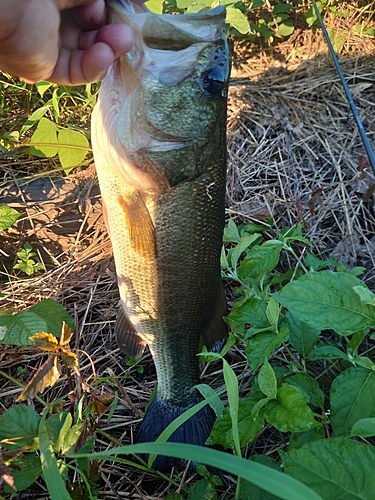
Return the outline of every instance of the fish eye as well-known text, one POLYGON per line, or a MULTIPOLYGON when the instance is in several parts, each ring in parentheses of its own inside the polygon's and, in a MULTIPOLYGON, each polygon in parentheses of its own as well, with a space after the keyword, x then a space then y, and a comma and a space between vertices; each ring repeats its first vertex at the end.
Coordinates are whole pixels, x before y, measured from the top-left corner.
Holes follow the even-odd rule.
POLYGON ((225 86, 225 77, 224 73, 220 67, 213 67, 215 68, 210 68, 203 73, 202 78, 202 87, 204 91, 213 96, 218 96, 222 95, 222 92, 225 86))

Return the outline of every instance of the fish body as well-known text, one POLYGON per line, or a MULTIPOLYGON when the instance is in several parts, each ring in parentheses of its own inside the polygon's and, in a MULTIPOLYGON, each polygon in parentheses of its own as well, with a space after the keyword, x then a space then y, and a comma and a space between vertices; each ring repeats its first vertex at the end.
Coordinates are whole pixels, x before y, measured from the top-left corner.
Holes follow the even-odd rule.
MULTIPOLYGON (((220 256, 224 223, 224 209, 226 160, 226 97, 229 74, 228 48, 224 35, 225 11, 222 7, 192 15, 156 15, 137 5, 132 7, 123 0, 110 0, 112 22, 123 22, 132 28, 135 42, 132 51, 113 64, 102 83, 92 122, 92 141, 107 227, 112 242, 121 301, 116 326, 116 334, 119 347, 132 357, 139 357, 148 343, 156 367, 158 384, 156 397, 146 414, 138 434, 138 441, 154 441, 170 422, 201 399, 193 388, 199 382, 199 366, 197 354, 201 337, 209 350, 219 349, 228 334, 222 318, 226 311, 225 298, 220 276, 220 256)), ((176 431, 169 440, 203 445, 215 420, 211 409, 207 405, 176 431)), ((159 456, 154 466, 161 470, 170 465, 169 459, 159 456)))

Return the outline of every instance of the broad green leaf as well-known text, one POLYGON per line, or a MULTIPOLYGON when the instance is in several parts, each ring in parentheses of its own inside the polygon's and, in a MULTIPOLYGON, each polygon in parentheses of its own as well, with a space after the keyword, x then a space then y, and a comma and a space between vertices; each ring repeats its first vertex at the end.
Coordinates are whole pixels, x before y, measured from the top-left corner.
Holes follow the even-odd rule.
POLYGON ((246 17, 239 9, 231 7, 227 8, 226 22, 232 27, 236 29, 240 34, 245 34, 250 32, 250 26, 248 21, 246 17))
POLYGON ((294 31, 294 27, 293 23, 289 21, 285 21, 285 22, 280 23, 277 29, 275 30, 274 35, 277 37, 282 37, 291 35, 294 31))
POLYGON ((240 240, 236 246, 231 250, 229 252, 230 259, 230 263, 233 268, 236 268, 238 260, 242 253, 250 246, 262 236, 257 233, 253 234, 248 234, 244 236, 241 236, 240 240))
POLYGON ((40 418, 37 413, 32 407, 24 405, 16 405, 5 411, 0 417, 0 439, 2 441, 2 446, 7 449, 16 449, 24 447, 34 450, 37 448, 37 443, 38 429, 40 418))
POLYGON ((353 289, 358 295, 360 298, 360 300, 366 304, 370 305, 375 306, 375 294, 366 287, 362 285, 360 286, 354 286, 353 289))
POLYGON ((312 406, 320 408, 324 408, 324 403, 325 397, 323 392, 320 388, 318 382, 314 379, 306 372, 300 372, 285 379, 286 383, 299 387, 305 391, 309 398, 309 402, 312 406))
POLYGON ((284 384, 277 390, 277 399, 268 402, 264 410, 265 417, 268 422, 282 432, 294 432, 305 431, 321 425, 314 420, 313 413, 307 404, 307 397, 303 390, 297 387, 292 386, 288 384, 284 384))
POLYGON ((163 4, 162 0, 148 0, 145 4, 149 10, 157 14, 162 14, 163 12, 163 4))
POLYGON ((5 326, 7 329, 4 337, 0 341, 0 343, 20 345, 35 345, 29 338, 34 334, 42 331, 46 331, 47 325, 45 321, 36 314, 32 312, 21 312, 14 315, 4 316, 0 316, 0 326, 5 326))
POLYGON ((275 374, 270 364, 266 360, 259 372, 258 377, 258 381, 260 389, 267 397, 272 398, 277 398, 277 382, 275 374))
POLYGON ((356 422, 353 426, 350 435, 353 436, 370 437, 375 435, 375 418, 362 418, 356 422))
POLYGON ((43 477, 46 483, 51 500, 72 500, 72 499, 65 487, 65 483, 60 473, 59 467, 49 437, 46 426, 46 419, 47 411, 45 411, 40 421, 39 428, 40 457, 43 471, 43 477))
POLYGON ((299 448, 305 444, 311 442, 317 441, 325 438, 325 432, 323 427, 319 427, 308 430, 309 431, 291 433, 289 438, 289 442, 288 451, 294 449, 299 448))
POLYGON ((246 353, 249 364, 252 369, 255 370, 267 359, 268 360, 273 354, 274 350, 287 340, 288 336, 288 332, 286 328, 281 327, 279 333, 276 335, 268 333, 260 333, 249 339, 247 344, 246 353))
POLYGON ((41 157, 54 157, 57 153, 58 149, 57 148, 58 145, 56 124, 52 122, 46 118, 42 117, 40 120, 36 130, 31 138, 30 142, 31 146, 29 149, 30 154, 41 157))
POLYGON ((200 12, 204 10, 207 10, 207 8, 206 4, 199 2, 193 2, 192 5, 189 6, 186 11, 186 14, 188 14, 200 12))
POLYGON ((270 326, 267 318, 266 311, 267 306, 264 301, 253 296, 237 301, 236 301, 230 313, 226 318, 229 324, 233 323, 238 324, 249 324, 253 327, 262 328, 266 328, 270 326))
POLYGON ((127 446, 122 446, 97 453, 79 454, 72 454, 68 456, 75 459, 87 457, 91 460, 101 460, 118 461, 125 462, 124 458, 117 456, 122 454, 126 455, 133 454, 155 454, 174 457, 189 460, 196 461, 222 470, 229 474, 238 476, 257 485, 265 490, 277 495, 283 500, 322 500, 322 498, 312 490, 299 481, 278 471, 257 463, 213 449, 181 443, 155 443, 145 443, 127 446))
POLYGON ((331 386, 331 421, 332 427, 336 436, 345 436, 349 435, 354 424, 362 418, 371 418, 375 417, 375 371, 369 371, 365 369, 352 367, 341 373, 333 382, 331 386))
POLYGON ((36 85, 37 90, 41 97, 43 97, 44 93, 53 85, 52 83, 45 81, 40 81, 34 84, 36 85))
POLYGON ((52 414, 46 421, 46 427, 52 447, 53 451, 56 453, 60 453, 62 449, 62 445, 65 435, 71 426, 72 424, 72 418, 71 413, 64 411, 58 413, 52 414))
MULTIPOLYGON (((253 484, 242 479, 240 481, 241 496, 243 500, 277 500, 281 497, 276 496, 253 484)), ((268 456, 262 455, 253 455, 250 460, 261 464, 276 470, 280 471, 280 467, 278 463, 272 458, 268 456)))
POLYGON ((0 208, 0 231, 4 230, 13 225, 19 218, 22 214, 20 213, 14 209, 6 205, 1 205, 0 208))
POLYGON ((73 332, 75 329, 75 323, 74 319, 66 310, 60 303, 52 299, 46 299, 37 303, 37 304, 30 308, 30 312, 35 313, 45 321, 47 325, 46 329, 44 331, 51 333, 56 337, 59 338, 61 333, 63 323, 64 321, 73 332))
POLYGON ((332 329, 342 335, 349 335, 360 329, 375 326, 375 307, 363 303, 353 288, 359 286, 365 286, 362 282, 350 274, 341 272, 337 273, 330 271, 322 271, 304 275, 297 280, 286 285, 281 291, 274 294, 275 299, 289 309, 292 314, 319 330, 332 329))
POLYGON ((228 226, 224 229, 223 240, 225 242, 239 243, 240 237, 239 229, 231 217, 228 222, 228 226))
MULTIPOLYGON (((240 446, 243 447, 254 440, 255 436, 263 429, 264 423, 264 419, 261 411, 255 420, 251 413, 254 406, 257 402, 257 399, 251 398, 246 398, 239 401, 238 418, 238 423, 240 446)), ((227 407, 216 421, 207 441, 208 445, 220 444, 227 448, 234 449, 234 444, 232 428, 232 422, 229 407, 227 407)))
POLYGON ((223 367, 223 374, 228 396, 229 408, 232 424, 232 432, 234 444, 234 448, 237 455, 241 457, 241 450, 239 434, 239 425, 238 421, 239 417, 239 402, 238 381, 237 377, 233 370, 230 366, 228 362, 222 357, 223 367))
POLYGON ((24 134, 40 120, 46 113, 49 110, 50 106, 41 106, 43 107, 39 108, 35 111, 34 111, 21 128, 20 135, 21 136, 24 134))
POLYGON ((283 324, 286 325, 289 331, 289 341, 293 348, 298 352, 304 357, 306 357, 315 345, 318 339, 321 332, 317 329, 311 326, 307 323, 300 320, 300 318, 295 316, 288 311, 287 311, 285 315, 285 319, 283 324))
POLYGON ((238 276, 243 280, 250 278, 256 279, 274 269, 278 264, 282 247, 282 243, 278 241, 274 241, 272 242, 266 242, 262 245, 257 245, 250 249, 238 269, 238 276))
POLYGON ((277 329, 280 312, 278 302, 272 297, 271 297, 267 305, 266 312, 267 317, 270 324, 276 331, 277 329))
POLYGON ((327 267, 336 267, 337 262, 335 258, 333 257, 330 258, 326 260, 322 260, 317 257, 313 254, 309 252, 308 252, 305 258, 305 265, 311 269, 313 271, 319 271, 327 267))
POLYGON ((323 359, 331 360, 340 359, 344 359, 348 360, 348 357, 345 352, 342 351, 338 348, 332 345, 325 345, 321 344, 311 350, 306 359, 313 361, 323 359))
POLYGON ((301 448, 292 450, 288 452, 280 452, 287 474, 300 480, 320 494, 324 500, 374 500, 375 482, 374 466, 375 460, 375 450, 373 446, 357 442, 347 438, 333 438, 305 444, 301 448))
POLYGON ((165 498, 165 500, 184 500, 184 497, 183 497, 179 494, 175 492, 168 494, 165 498))
POLYGON ((214 500, 218 499, 216 490, 214 486, 210 480, 206 479, 201 479, 194 483, 192 487, 189 490, 188 496, 188 500, 214 500))
POLYGON ((282 4, 275 5, 273 11, 275 14, 280 13, 289 13, 293 5, 285 3, 280 3, 282 4))
POLYGON ((70 129, 64 129, 59 131, 58 138, 59 145, 58 150, 59 159, 66 174, 69 174, 72 169, 83 161, 87 153, 89 145, 88 141, 85 135, 78 131, 70 129))
MULTIPOLYGON (((21 491, 26 489, 32 485, 42 473, 42 469, 39 455, 31 454, 24 454, 20 460, 21 461, 17 461, 17 468, 11 469, 12 474, 14 479, 15 485, 17 491, 21 491)), ((5 485, 4 490, 9 493, 14 493, 14 490, 5 485)))

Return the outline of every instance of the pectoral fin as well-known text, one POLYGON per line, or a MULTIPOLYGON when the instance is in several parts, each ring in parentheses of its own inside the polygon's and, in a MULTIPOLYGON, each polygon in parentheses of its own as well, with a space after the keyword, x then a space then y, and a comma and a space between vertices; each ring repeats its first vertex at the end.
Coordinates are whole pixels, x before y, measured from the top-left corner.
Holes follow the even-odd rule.
POLYGON ((117 317, 115 331, 116 336, 118 345, 121 351, 135 359, 139 358, 142 354, 147 343, 139 336, 131 323, 125 313, 123 306, 121 304, 117 317))
POLYGON ((154 260, 157 256, 155 229, 149 212, 145 204, 139 191, 136 191, 127 201, 123 197, 119 196, 119 202, 123 210, 125 217, 126 226, 128 230, 131 246, 136 253, 148 260, 154 260))
POLYGON ((202 338, 205 345, 209 351, 219 352, 225 343, 228 336, 227 326, 222 317, 226 314, 226 303, 224 290, 221 288, 219 292, 217 300, 214 307, 210 321, 205 329, 202 333, 202 338))

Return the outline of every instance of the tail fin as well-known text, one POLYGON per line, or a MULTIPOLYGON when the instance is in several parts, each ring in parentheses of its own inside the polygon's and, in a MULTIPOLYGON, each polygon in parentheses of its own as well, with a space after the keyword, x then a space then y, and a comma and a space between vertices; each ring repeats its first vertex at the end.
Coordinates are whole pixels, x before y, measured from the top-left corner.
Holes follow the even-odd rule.
MULTIPOLYGON (((153 401, 146 414, 138 432, 137 438, 137 442, 154 442, 169 424, 179 416, 201 400, 198 396, 195 402, 185 407, 176 406, 158 398, 153 401)), ((177 429, 167 441, 192 444, 203 446, 209 435, 215 420, 215 414, 209 405, 206 405, 177 429)), ((152 467, 156 470, 163 471, 182 463, 181 459, 175 459, 171 457, 157 456, 152 467)), ((147 460, 147 456, 142 458, 147 460)), ((194 467, 196 463, 191 464, 194 467)))

